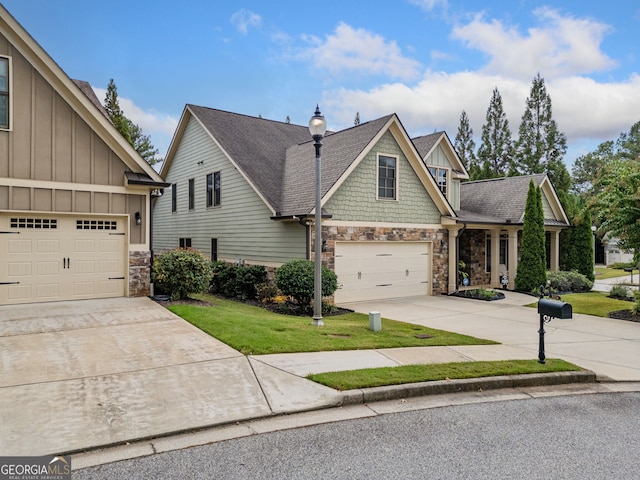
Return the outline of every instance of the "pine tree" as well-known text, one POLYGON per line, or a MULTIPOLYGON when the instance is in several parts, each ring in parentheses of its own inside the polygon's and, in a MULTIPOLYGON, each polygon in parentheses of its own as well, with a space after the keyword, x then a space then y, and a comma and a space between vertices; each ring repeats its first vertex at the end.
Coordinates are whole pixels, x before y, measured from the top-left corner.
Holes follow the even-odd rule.
POLYGON ((542 204, 542 194, 539 187, 535 187, 533 181, 530 181, 525 210, 523 231, 520 249, 520 260, 518 264, 515 285, 516 290, 528 292, 537 291, 540 285, 546 285, 546 253, 544 223, 544 214, 542 204))
POLYGON ((473 139, 473 131, 470 125, 466 111, 463 110, 460 116, 460 121, 457 133, 455 139, 455 143, 454 147, 458 155, 466 169, 469 170, 471 166, 476 165, 475 147, 475 143, 473 139))
POLYGON ((149 136, 144 134, 141 128, 125 116, 120 107, 117 90, 114 80, 110 78, 104 102, 104 107, 112 123, 125 139, 140 155, 148 164, 153 165, 161 160, 157 156, 159 152, 152 144, 149 136))
POLYGON ((506 176, 510 168, 512 148, 512 140, 508 120, 504 111, 501 96, 496 86, 493 91, 492 98, 486 114, 486 121, 482 128, 482 141, 478 151, 478 160, 485 171, 490 171, 492 177, 501 177, 506 176))
POLYGON ((356 126, 360 125, 361 122, 359 112, 357 112, 354 121, 354 126, 356 126))
POLYGON ((286 120, 285 118, 285 123, 290 124, 291 121, 289 116, 287 114, 286 120))
POLYGON ((547 92, 544 80, 539 73, 533 80, 530 95, 526 101, 526 108, 519 129, 519 136, 514 149, 514 158, 518 172, 522 174, 529 174, 546 173, 557 191, 567 193, 570 187, 571 180, 563 160, 567 148, 565 135, 559 131, 556 123, 552 116, 552 105, 550 96, 547 92))
POLYGON ((111 121, 116 128, 127 141, 128 143, 132 144, 131 137, 126 119, 120 107, 118 97, 117 88, 113 79, 110 79, 107 90, 104 102, 104 107, 111 121))

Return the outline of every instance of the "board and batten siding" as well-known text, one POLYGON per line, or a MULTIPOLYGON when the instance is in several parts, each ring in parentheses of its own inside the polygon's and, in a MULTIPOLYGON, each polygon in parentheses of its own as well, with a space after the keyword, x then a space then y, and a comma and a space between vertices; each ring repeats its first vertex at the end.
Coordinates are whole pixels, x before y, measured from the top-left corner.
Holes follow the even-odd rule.
POLYGON ((217 238, 218 260, 235 261, 240 258, 251 264, 278 265, 294 258, 306 258, 306 244, 305 227, 296 222, 271 221, 272 213, 257 194, 195 118, 191 117, 185 129, 165 180, 177 184, 177 212, 171 212, 171 188, 166 188, 165 193, 154 206, 153 229, 153 247, 156 254, 179 247, 179 238, 191 238, 191 245, 206 255, 211 256, 211 238, 217 238), (206 175, 219 171, 221 175, 221 205, 213 207, 206 207, 206 175), (193 178, 195 182, 195 205, 193 210, 188 210, 188 181, 193 178))
POLYGON ((374 222, 433 224, 439 224, 441 220, 441 214, 415 172, 393 136, 388 130, 327 202, 325 206, 326 210, 332 214, 332 220, 374 222), (398 160, 398 173, 397 200, 377 199, 377 154, 397 156, 398 160))
POLYGON ((129 244, 145 244, 145 228, 135 225, 134 212, 141 212, 145 218, 147 193, 117 193, 112 187, 124 187, 125 171, 129 170, 123 161, 73 109, 52 86, 4 36, 0 34, 0 55, 11 57, 11 73, 12 129, 0 131, 0 210, 7 210, 62 213, 113 214, 130 216, 129 244))
POLYGON ((447 155, 441 145, 438 145, 429 156, 424 161, 427 166, 441 167, 449 169, 448 182, 449 189, 447 193, 447 199, 454 210, 458 210, 460 207, 460 180, 453 180, 453 167, 447 155))
POLYGON ((555 215, 546 194, 545 195, 543 191, 542 198, 542 202, 544 215, 544 219, 551 219, 558 220, 555 215))

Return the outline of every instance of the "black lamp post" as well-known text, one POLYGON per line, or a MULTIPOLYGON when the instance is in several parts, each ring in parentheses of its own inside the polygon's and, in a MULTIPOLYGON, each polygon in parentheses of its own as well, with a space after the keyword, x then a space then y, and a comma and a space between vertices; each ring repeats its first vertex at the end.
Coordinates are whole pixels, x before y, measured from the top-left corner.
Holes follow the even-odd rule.
POLYGON ((322 318, 322 285, 321 268, 322 262, 321 219, 321 152, 322 140, 326 131, 326 121, 324 117, 317 106, 313 116, 309 122, 309 130, 314 141, 316 164, 316 181, 315 204, 315 246, 314 244, 315 258, 314 293, 314 312, 312 324, 319 326, 324 325, 322 318))

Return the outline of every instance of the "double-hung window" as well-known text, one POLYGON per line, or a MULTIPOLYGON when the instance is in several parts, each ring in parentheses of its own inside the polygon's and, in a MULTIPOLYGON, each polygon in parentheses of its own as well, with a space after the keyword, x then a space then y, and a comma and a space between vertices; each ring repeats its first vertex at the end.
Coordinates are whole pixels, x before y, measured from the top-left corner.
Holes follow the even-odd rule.
POLYGON ((378 155, 378 199, 386 199, 397 200, 397 158, 383 155, 378 155))
POLYGON ((175 183, 171 185, 171 211, 176 213, 177 209, 177 183, 176 185, 175 183))
POLYGON ((9 72, 10 62, 8 57, 0 57, 0 128, 5 129, 9 129, 10 123, 10 86, 9 82, 10 78, 9 72))
POLYGON ((207 207, 215 206, 219 206, 221 202, 221 175, 219 171, 207 175, 207 192, 206 203, 207 207))
POLYGON ((448 169, 444 168, 432 167, 428 167, 430 172, 436 181, 438 187, 446 197, 447 191, 447 183, 448 169))

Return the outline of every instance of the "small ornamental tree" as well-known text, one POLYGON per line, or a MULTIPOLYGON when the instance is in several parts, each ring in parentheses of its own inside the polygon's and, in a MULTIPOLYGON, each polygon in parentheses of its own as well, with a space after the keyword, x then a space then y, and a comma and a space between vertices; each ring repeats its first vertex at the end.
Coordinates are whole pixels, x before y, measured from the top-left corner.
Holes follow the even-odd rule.
POLYGON ((540 188, 535 187, 533 181, 530 181, 525 210, 520 260, 518 264, 515 285, 516 290, 529 292, 536 291, 540 285, 546 286, 546 254, 544 224, 544 214, 542 204, 542 196, 540 188))
MULTIPOLYGON (((291 296, 304 310, 308 310, 314 295, 314 279, 315 267, 313 261, 302 259, 296 259, 288 262, 283 265, 276 270, 275 277, 276 286, 281 290, 284 295, 291 296)), ((322 265, 322 296, 324 297, 332 295, 338 287, 337 276, 333 271, 322 265)))
POLYGON ((211 261, 198 250, 190 249, 176 249, 164 253, 155 258, 153 268, 153 279, 158 288, 164 292, 170 294, 172 300, 187 298, 190 294, 208 291, 212 276, 211 261))

